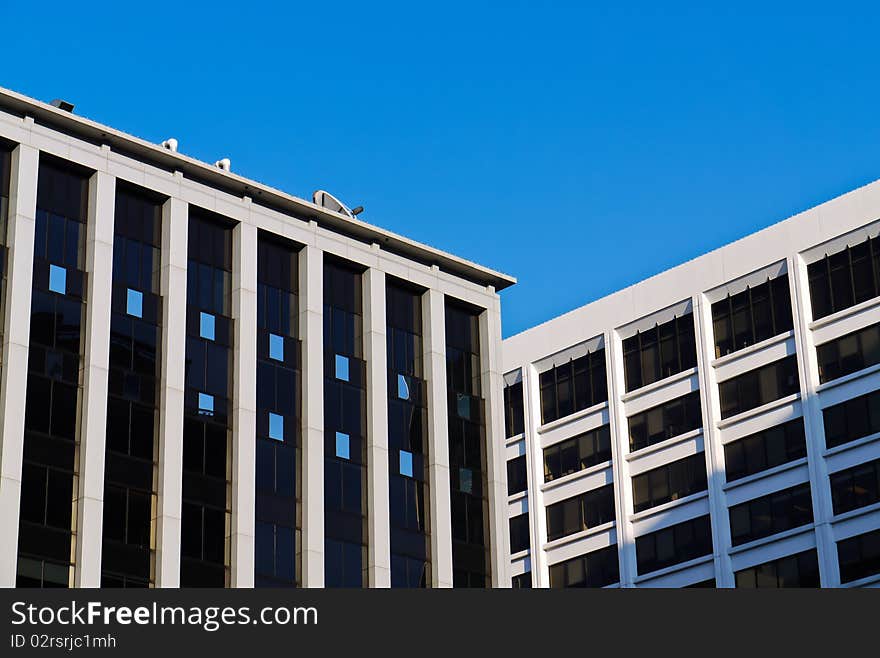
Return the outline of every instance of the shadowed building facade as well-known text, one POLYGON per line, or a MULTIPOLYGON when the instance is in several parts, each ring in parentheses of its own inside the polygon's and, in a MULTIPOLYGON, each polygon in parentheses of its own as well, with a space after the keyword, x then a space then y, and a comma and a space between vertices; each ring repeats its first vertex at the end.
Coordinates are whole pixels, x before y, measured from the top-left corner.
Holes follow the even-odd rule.
POLYGON ((158 146, 15 93, 0 89, 0 528, 0 585, 38 587, 401 587, 506 586, 510 583, 506 524, 500 293, 515 279, 364 222, 346 211, 297 198, 232 173, 224 160, 213 166, 179 154, 174 141, 158 146))

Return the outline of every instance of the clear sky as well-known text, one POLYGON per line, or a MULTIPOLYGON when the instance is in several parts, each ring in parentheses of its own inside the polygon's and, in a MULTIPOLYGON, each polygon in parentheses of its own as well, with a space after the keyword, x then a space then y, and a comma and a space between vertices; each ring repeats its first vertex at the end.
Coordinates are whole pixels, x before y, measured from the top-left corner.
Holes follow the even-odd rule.
POLYGON ((309 199, 314 188, 328 189, 349 204, 367 207, 360 218, 519 277, 520 284, 502 293, 506 337, 880 177, 880 73, 877 40, 880 10, 876 3, 497 2, 387 3, 347 2, 148 2, 34 3, 0 0, 0 22, 4 23, 0 84, 46 101, 60 97, 75 103, 77 113, 156 142, 175 136, 183 153, 211 162, 230 156, 234 171, 309 199))

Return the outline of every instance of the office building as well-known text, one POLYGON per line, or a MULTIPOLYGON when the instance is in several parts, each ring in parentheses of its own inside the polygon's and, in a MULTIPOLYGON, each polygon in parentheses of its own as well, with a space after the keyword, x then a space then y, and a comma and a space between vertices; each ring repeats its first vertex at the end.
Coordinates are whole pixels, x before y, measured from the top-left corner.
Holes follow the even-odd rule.
POLYGON ((367 223, 323 192, 309 202, 236 175, 225 157, 210 165, 178 153, 176 139, 155 145, 79 116, 64 102, 49 105, 0 89, 0 292, 2 355, 0 370, 0 585, 58 587, 322 587, 397 587, 508 586, 509 580, 503 435, 500 292, 515 279, 367 223))
POLYGON ((875 182, 503 341, 508 503, 513 587, 876 587, 880 578, 880 182, 875 182))

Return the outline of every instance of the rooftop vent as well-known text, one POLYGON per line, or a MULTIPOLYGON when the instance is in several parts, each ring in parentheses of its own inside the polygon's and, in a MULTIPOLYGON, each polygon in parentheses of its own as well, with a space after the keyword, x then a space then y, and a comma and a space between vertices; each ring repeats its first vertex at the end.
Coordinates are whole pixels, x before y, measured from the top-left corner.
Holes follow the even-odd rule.
POLYGON ((161 145, 164 148, 169 150, 173 152, 178 152, 178 140, 174 138, 169 138, 162 142, 161 145))
POLYGON ((321 207, 347 216, 353 219, 364 210, 363 206, 358 206, 351 210, 330 193, 323 190, 318 190, 313 193, 313 203, 321 207))
POLYGON ((214 165, 224 171, 229 172, 231 171, 231 160, 228 158, 224 158, 215 162, 214 165))
POLYGON ((51 105, 64 111, 72 113, 74 109, 74 104, 68 102, 61 99, 55 99, 50 102, 51 105))

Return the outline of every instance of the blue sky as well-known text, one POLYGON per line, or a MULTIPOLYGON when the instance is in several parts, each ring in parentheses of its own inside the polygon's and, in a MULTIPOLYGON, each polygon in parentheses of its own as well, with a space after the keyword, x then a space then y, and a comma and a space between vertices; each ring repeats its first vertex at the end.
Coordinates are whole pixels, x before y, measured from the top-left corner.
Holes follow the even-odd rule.
POLYGON ((230 156, 234 171, 307 198, 316 187, 331 190, 350 205, 365 205, 363 219, 519 277, 520 284, 502 294, 506 337, 880 177, 880 98, 876 38, 880 30, 880 8, 868 3, 728 3, 723 7, 686 3, 499 2, 389 3, 187 3, 183 2, 38 4, 38 11, 8 0, 0 4, 5 29, 0 84, 43 100, 61 97, 76 103, 76 112, 155 142, 176 136, 182 152, 210 162, 230 156))

